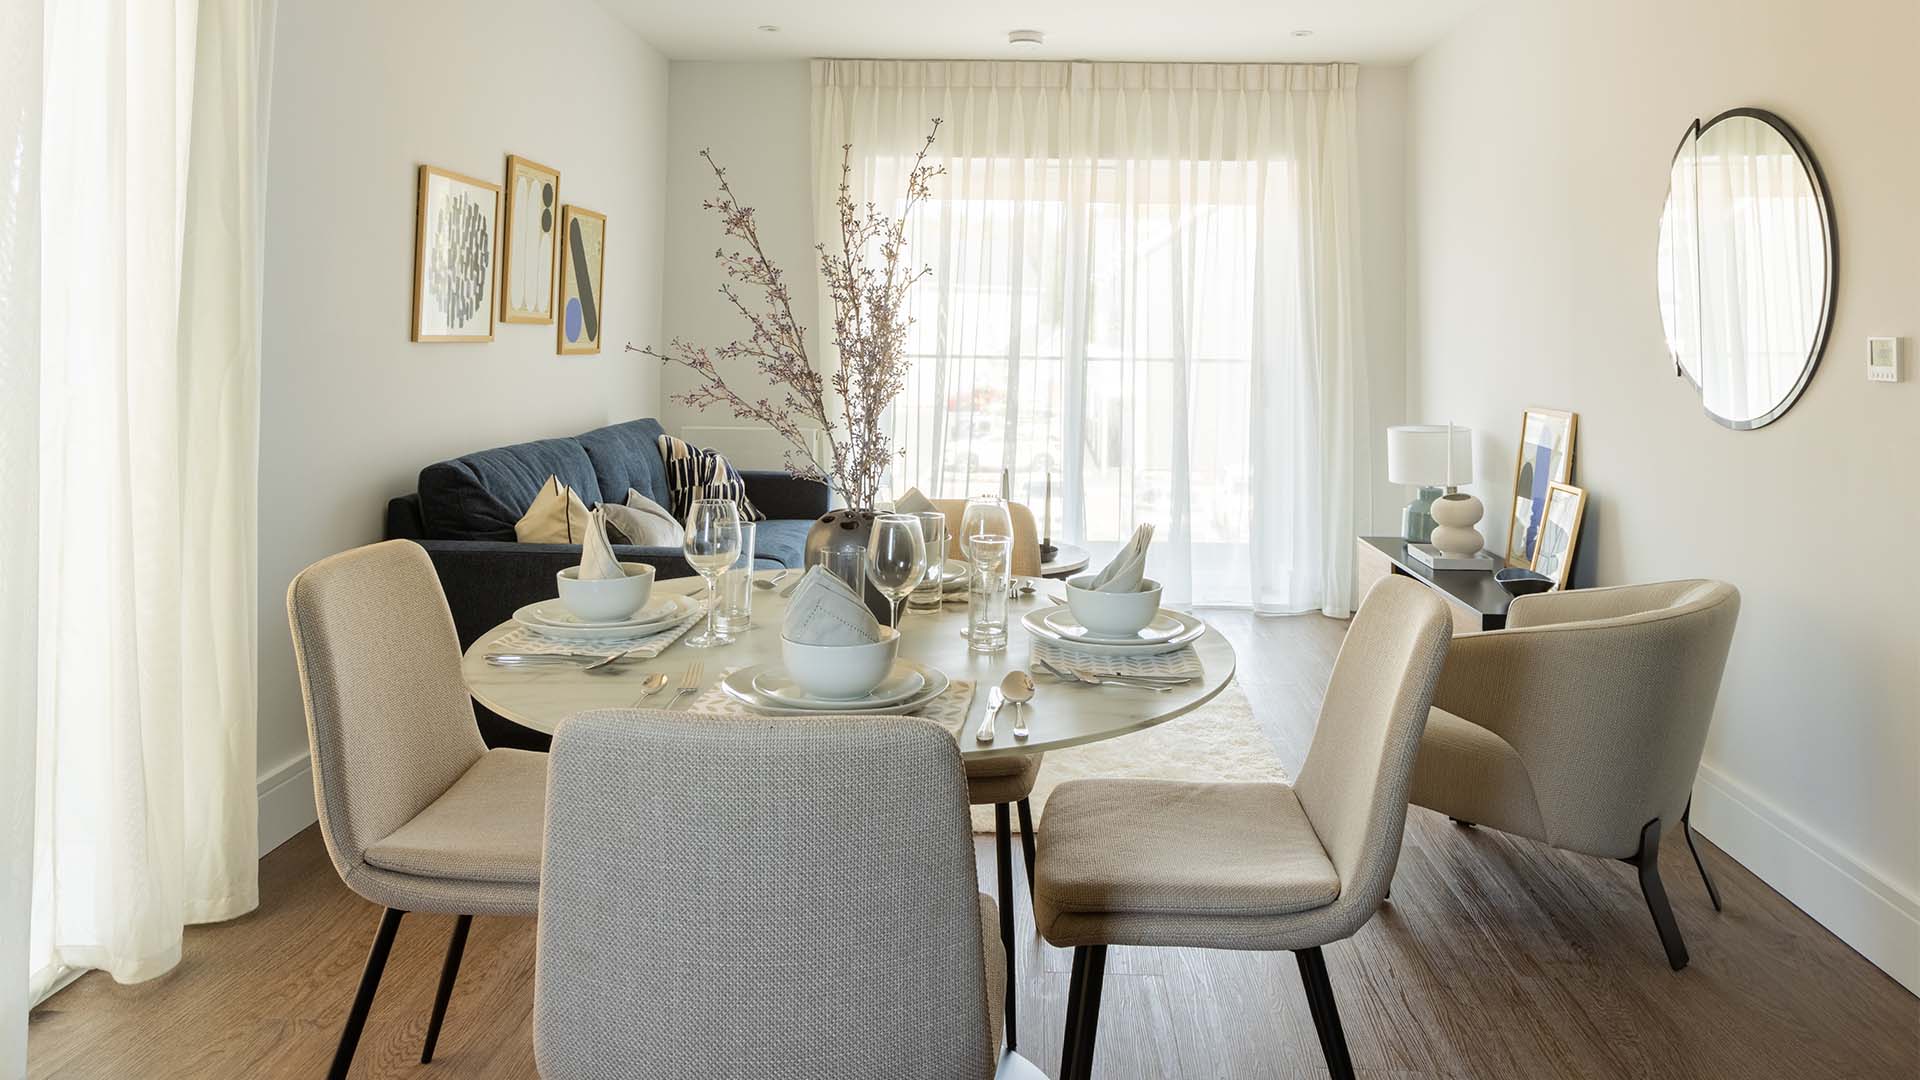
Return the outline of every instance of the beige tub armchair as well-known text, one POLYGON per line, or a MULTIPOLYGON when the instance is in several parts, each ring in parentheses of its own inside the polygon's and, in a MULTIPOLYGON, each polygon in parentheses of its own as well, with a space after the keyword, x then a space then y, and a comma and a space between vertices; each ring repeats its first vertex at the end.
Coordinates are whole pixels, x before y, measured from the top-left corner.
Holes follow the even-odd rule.
MULTIPOLYGON (((1619 859, 1637 866, 1641 888, 1673 969, 1682 969, 1689 959, 1657 870, 1658 847, 1663 835, 1678 829, 1693 848, 1688 819, 1690 797, 1738 614, 1739 594, 1732 586, 1707 579, 1551 593, 1515 599, 1505 630, 1456 636, 1441 674, 1412 781, 1410 802, 1444 813, 1459 823, 1484 825, 1584 854, 1619 859)), ((1694 858, 1716 909, 1720 906, 1717 890, 1694 849, 1694 858)))

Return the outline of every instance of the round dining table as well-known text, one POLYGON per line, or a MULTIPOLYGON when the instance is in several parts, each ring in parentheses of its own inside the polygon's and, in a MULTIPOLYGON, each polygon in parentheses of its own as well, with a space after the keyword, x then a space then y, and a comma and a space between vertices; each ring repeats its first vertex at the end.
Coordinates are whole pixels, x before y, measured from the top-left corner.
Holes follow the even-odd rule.
MULTIPOLYGON (((976 685, 967 716, 956 737, 966 759, 1038 753, 1121 736, 1185 715, 1218 695, 1235 673, 1236 657, 1232 645, 1212 626, 1192 644, 1202 670, 1199 676, 1168 691, 1061 681, 1033 663, 1036 692, 1025 708, 1031 736, 1021 741, 1013 738, 1013 704, 1002 708, 991 743, 975 738, 988 706, 988 691, 1013 670, 1029 668, 1029 635, 1020 618, 1033 608, 1050 606, 1064 587, 1056 581, 1036 580, 1034 591, 1009 601, 1008 647, 996 653, 974 653, 960 633, 967 625, 967 603, 950 601, 933 611, 903 610, 900 655, 976 685)), ((499 715, 538 732, 552 734, 564 717, 586 710, 665 706, 691 665, 701 665, 700 690, 709 689, 727 669, 780 661, 780 626, 787 604, 779 589, 754 589, 752 625, 726 646, 697 649, 682 644, 692 630, 651 659, 630 658, 591 672, 567 663, 496 667, 485 659, 498 639, 519 627, 510 620, 481 635, 463 656, 463 675, 472 697, 499 715), (667 688, 643 699, 642 680, 655 672, 668 675, 667 688)), ((655 590, 693 595, 704 587, 700 578, 657 582, 655 590)), ((776 579, 781 571, 758 571, 757 578, 776 579)), ((794 582, 799 571, 787 571, 781 588, 794 582)), ((590 643, 579 644, 580 653, 597 651, 590 643)), ((679 699, 683 706, 697 699, 689 696, 679 699)))

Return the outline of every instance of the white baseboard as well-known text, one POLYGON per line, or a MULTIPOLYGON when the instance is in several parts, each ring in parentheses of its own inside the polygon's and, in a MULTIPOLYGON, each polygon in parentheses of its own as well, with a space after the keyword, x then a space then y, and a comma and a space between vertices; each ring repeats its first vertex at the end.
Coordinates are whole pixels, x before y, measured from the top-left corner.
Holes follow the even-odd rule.
POLYGON ((1920 898, 1845 853, 1740 783, 1703 764, 1697 777, 1691 819, 1695 829, 1909 990, 1920 993, 1920 898))
POLYGON ((302 753, 262 775, 258 782, 258 848, 261 857, 317 821, 317 816, 308 754, 302 753))

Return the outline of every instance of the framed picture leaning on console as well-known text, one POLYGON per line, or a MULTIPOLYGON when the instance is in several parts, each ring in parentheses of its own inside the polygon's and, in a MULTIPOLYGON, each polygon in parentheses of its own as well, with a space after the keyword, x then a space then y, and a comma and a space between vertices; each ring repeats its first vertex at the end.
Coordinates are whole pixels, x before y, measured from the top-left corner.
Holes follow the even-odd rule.
POLYGON ((1532 568, 1540 529, 1544 519, 1550 485, 1571 483, 1577 414, 1570 412, 1529 407, 1523 414, 1522 436, 1517 457, 1513 504, 1508 537, 1504 554, 1508 566, 1532 568))
POLYGON ((1554 590, 1563 589, 1567 586, 1587 497, 1584 489, 1561 483, 1552 483, 1548 487, 1531 569, 1552 579, 1554 590))

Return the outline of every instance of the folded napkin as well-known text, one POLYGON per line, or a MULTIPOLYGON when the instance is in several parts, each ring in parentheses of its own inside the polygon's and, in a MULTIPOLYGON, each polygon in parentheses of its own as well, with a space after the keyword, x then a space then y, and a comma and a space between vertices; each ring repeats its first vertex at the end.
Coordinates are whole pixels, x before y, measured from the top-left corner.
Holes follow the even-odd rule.
POLYGON ((817 566, 808 570, 790 598, 782 629, 783 636, 797 643, 815 645, 851 645, 875 643, 882 638, 880 625, 861 598, 838 577, 817 566))
POLYGON ((912 487, 895 502, 895 512, 905 514, 938 511, 936 505, 916 487, 912 487))
POLYGON ((1153 524, 1140 524, 1129 541, 1114 558, 1095 578, 1089 587, 1091 591, 1132 592, 1141 591, 1147 552, 1153 533, 1153 524))
POLYGON ((577 577, 581 580, 610 580, 627 576, 613 552, 607 536, 606 519, 602 510, 597 507, 588 513, 588 527, 582 543, 582 555, 577 577))

